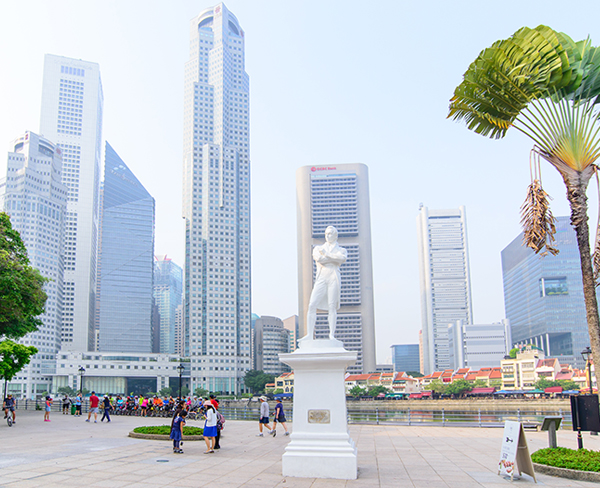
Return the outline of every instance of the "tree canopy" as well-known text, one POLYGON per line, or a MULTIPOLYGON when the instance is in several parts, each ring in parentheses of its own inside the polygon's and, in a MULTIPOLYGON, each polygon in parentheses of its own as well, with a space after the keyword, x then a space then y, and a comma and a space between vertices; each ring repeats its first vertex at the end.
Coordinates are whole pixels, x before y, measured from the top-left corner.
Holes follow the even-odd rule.
POLYGON ((33 346, 28 346, 14 342, 8 339, 0 342, 0 378, 10 381, 22 368, 30 362, 30 357, 39 351, 33 346))
POLYGON ((38 316, 43 313, 47 296, 43 288, 44 284, 47 280, 37 270, 30 266, 26 249, 18 232, 12 228, 9 217, 6 213, 0 213, 0 335, 12 339, 18 339, 31 332, 36 331, 42 322, 38 316))
POLYGON ((275 379, 274 375, 267 374, 262 371, 250 370, 246 372, 244 379, 244 384, 254 393, 259 393, 263 392, 267 383, 272 383, 275 379))

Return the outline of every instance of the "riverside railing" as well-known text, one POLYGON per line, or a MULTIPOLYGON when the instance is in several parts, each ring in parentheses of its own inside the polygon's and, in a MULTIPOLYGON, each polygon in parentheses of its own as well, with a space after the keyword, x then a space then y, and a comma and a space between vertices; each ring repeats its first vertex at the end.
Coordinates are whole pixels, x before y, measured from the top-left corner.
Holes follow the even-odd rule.
MULTIPOLYGON (((423 409, 407 408, 394 410, 375 407, 358 409, 349 407, 347 411, 349 424, 403 425, 410 426, 476 427, 502 427, 507 419, 522 422, 526 426, 534 427, 541 423, 546 416, 557 416, 562 417, 561 428, 570 430, 572 426, 572 420, 570 410, 536 410, 512 409, 497 410, 479 409, 475 410, 423 409)), ((219 410, 227 420, 258 421, 260 410, 258 406, 228 406, 222 405, 219 410)), ((17 410, 34 410, 43 411, 45 404, 43 399, 36 400, 16 400, 17 410)), ((284 409, 287 421, 293 422, 293 412, 291 404, 285 404, 284 409)), ((62 412, 62 400, 56 399, 52 406, 52 412, 62 412)), ((87 413, 89 408, 89 401, 85 399, 82 406, 83 413, 87 413)), ((133 415, 139 415, 138 411, 133 415)))
MULTIPOLYGON (((558 416, 562 418, 561 428, 571 429, 572 423, 570 411, 561 409, 555 410, 532 411, 519 409, 491 411, 482 409, 466 411, 442 409, 438 410, 428 409, 413 409, 409 408, 398 410, 380 409, 376 407, 372 409, 356 409, 348 408, 348 422, 352 424, 362 424, 424 426, 428 425, 450 427, 503 427, 505 420, 521 421, 526 426, 534 427, 542 423, 544 418, 548 416, 558 416)), ((224 415, 226 419, 239 420, 257 421, 259 417, 259 407, 222 407, 218 410, 224 415)), ((288 421, 293 421, 293 413, 291 405, 283 407, 288 421)))

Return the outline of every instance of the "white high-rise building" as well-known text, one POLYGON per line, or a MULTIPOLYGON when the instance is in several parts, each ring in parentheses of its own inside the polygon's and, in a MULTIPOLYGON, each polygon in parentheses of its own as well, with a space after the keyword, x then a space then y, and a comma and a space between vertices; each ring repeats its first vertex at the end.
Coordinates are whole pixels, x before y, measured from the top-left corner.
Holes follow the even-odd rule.
POLYGON ((99 212, 99 189, 101 170, 101 142, 103 111, 103 95, 98 64, 54 55, 45 55, 40 128, 41 134, 54 142, 61 148, 63 155, 63 183, 68 187, 68 201, 65 216, 65 247, 64 298, 62 328, 62 350, 92 351, 95 346, 95 316, 96 266, 98 242, 99 212))
POLYGON ((25 344, 35 346, 38 350, 29 363, 10 383, 9 392, 23 398, 33 398, 51 388, 51 377, 56 371, 56 353, 60 350, 63 289, 63 246, 64 232, 63 219, 67 198, 67 187, 61 183, 62 161, 61 150, 50 141, 31 132, 27 132, 11 143, 12 151, 8 154, 7 174, 5 179, 0 180, 0 209, 10 215, 12 227, 19 232, 26 247, 31 266, 37 268, 43 276, 50 279, 44 286, 47 295, 45 313, 40 316, 42 323, 38 330, 25 336, 21 341, 25 344))
MULTIPOLYGON (((316 270, 312 255, 313 246, 323 244, 326 227, 331 225, 337 228, 339 245, 347 249, 347 262, 341 266, 341 302, 337 317, 336 338, 342 341, 346 349, 358 353, 357 362, 347 370, 352 373, 367 373, 376 371, 373 283, 368 168, 363 164, 339 164, 327 166, 307 166, 299 168, 296 173, 297 196, 298 262, 299 288, 299 339, 306 335, 306 315, 316 270)), ((317 313, 316 337, 324 337, 328 330, 327 313, 317 313)))
POLYGON ((460 320, 467 324, 473 324, 465 207, 448 210, 432 210, 422 206, 417 220, 419 251, 419 263, 421 294, 423 373, 426 375, 436 371, 450 368, 448 326, 460 320))
POLYGON ((235 17, 222 3, 205 10, 191 21, 190 60, 185 64, 183 163, 183 214, 186 224, 186 252, 183 321, 189 334, 185 349, 191 360, 191 390, 201 387, 213 391, 237 393, 242 390, 244 373, 251 368, 250 331, 251 321, 250 216, 249 103, 249 79, 245 70, 244 33, 235 17))

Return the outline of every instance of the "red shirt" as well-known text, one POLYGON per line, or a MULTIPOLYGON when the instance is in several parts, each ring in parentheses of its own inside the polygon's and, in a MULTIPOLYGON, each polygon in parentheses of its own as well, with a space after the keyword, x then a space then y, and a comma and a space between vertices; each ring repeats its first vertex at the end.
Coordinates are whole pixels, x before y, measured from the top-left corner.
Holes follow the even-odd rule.
POLYGON ((99 403, 99 399, 97 396, 93 395, 91 395, 89 401, 90 399, 90 408, 97 408, 99 403))

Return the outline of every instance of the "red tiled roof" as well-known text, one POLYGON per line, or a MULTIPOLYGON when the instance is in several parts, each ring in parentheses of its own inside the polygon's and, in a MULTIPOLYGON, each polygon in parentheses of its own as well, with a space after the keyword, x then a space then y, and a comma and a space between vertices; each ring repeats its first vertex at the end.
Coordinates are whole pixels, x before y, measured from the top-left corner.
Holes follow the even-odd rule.
POLYGON ((502 378, 502 374, 501 371, 497 370, 493 370, 490 375, 489 378, 492 379, 500 379, 502 378))
POLYGON ((475 395, 490 394, 494 393, 495 389, 494 387, 476 387, 478 388, 473 388, 473 389, 470 393, 475 395))
POLYGON ((431 378, 436 379, 440 378, 442 376, 443 372, 439 371, 436 371, 430 375, 431 378))
POLYGON ((360 374, 356 375, 352 375, 348 376, 345 380, 348 381, 353 381, 364 380, 368 379, 369 375, 367 374, 360 374))
POLYGON ((556 358, 550 358, 548 359, 541 359, 538 361, 537 368, 544 367, 549 367, 553 368, 558 361, 556 358))
POLYGON ((381 377, 381 373, 373 373, 368 375, 368 379, 376 379, 381 377))
POLYGON ((544 393, 562 393, 563 389, 561 386, 555 386, 551 387, 545 388, 544 393))
POLYGON ((468 368, 461 368, 456 371, 456 374, 463 374, 463 375, 469 372, 470 368, 466 367, 468 368))
POLYGON ((573 372, 561 372, 556 375, 556 380, 571 380, 573 377, 573 372))

